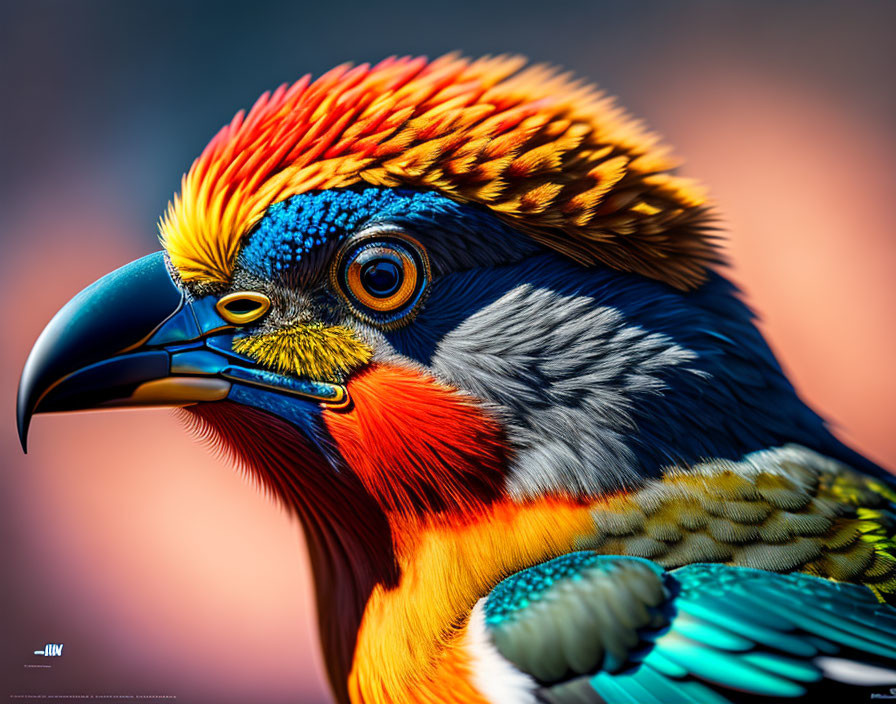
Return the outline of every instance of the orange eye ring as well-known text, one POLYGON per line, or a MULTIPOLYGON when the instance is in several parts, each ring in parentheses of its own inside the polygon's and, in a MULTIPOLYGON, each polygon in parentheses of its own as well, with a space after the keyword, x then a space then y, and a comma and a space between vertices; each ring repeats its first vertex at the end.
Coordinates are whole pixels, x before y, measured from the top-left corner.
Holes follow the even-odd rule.
POLYGON ((224 320, 235 325, 244 325, 260 318, 268 311, 271 305, 271 299, 264 294, 252 291, 240 291, 225 295, 219 299, 215 305, 217 311, 224 320))
POLYGON ((331 269, 331 282, 359 317, 387 329, 400 326, 417 310, 424 297, 430 274, 428 259, 421 245, 406 235, 388 229, 350 240, 336 258, 331 269))

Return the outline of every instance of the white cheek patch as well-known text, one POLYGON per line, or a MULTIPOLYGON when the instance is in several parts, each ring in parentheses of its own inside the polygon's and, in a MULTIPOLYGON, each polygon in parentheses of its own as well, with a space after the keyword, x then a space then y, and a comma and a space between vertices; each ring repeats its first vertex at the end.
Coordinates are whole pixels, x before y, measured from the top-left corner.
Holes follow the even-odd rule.
POLYGON ((538 686, 533 678, 519 670, 499 653, 492 642, 485 625, 484 606, 486 598, 482 598, 475 605, 471 613, 464 640, 464 644, 470 659, 473 686, 492 704, 537 704, 535 692, 538 686))

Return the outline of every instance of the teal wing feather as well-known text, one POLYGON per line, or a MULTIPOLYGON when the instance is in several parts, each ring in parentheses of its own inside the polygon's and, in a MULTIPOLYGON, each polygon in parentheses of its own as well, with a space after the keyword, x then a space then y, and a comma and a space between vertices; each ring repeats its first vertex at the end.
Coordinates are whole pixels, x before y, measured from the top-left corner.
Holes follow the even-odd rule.
POLYGON ((881 602, 864 586, 834 582, 803 574, 781 574, 720 564, 693 564, 668 572, 648 560, 575 552, 513 575, 493 589, 484 605, 485 626, 494 645, 505 658, 537 681, 539 699, 556 704, 715 704, 774 699, 814 699, 818 691, 859 694, 858 682, 829 681, 824 658, 838 657, 875 666, 879 675, 896 666, 896 609, 881 602))

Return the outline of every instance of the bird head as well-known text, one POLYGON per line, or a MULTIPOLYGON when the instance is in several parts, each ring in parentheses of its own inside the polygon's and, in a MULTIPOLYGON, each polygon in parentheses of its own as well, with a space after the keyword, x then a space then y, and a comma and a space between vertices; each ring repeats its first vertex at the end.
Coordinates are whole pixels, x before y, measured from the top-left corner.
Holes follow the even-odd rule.
MULTIPOLYGON (((191 167, 160 223, 162 249, 105 276, 72 299, 47 326, 26 363, 19 390, 18 421, 23 447, 32 414, 140 405, 181 407, 197 429, 228 449, 312 526, 349 514, 467 518, 494 501, 589 497, 631 488, 673 463, 730 456, 793 441, 841 455, 820 419, 798 400, 733 288, 719 272, 712 213, 699 187, 675 174, 675 162, 657 140, 595 89, 549 68, 502 56, 472 61, 452 55, 438 59, 392 58, 374 66, 342 67, 267 94, 221 129, 191 167)), ((367 536, 394 533, 394 526, 370 519, 367 536)))
POLYGON ((353 477, 383 510, 405 512, 462 511, 500 496, 591 495, 636 484, 670 462, 733 456, 780 441, 806 441, 821 424, 796 398, 732 287, 711 266, 718 261, 710 210, 696 185, 674 174, 675 163, 655 139, 594 89, 548 68, 505 56, 471 61, 451 55, 429 62, 421 58, 389 59, 375 66, 339 67, 313 82, 307 77, 266 95, 220 130, 193 165, 160 223, 163 250, 120 268, 84 290, 59 312, 37 342, 22 374, 17 418, 23 445, 34 413, 139 405, 184 406, 200 426, 252 466, 276 464, 271 447, 275 427, 302 461, 286 472, 261 471, 264 481, 281 494, 290 492, 304 463, 320 464, 315 473, 353 477))
POLYGON ((557 71, 508 56, 471 61, 451 54, 436 60, 394 57, 374 66, 340 66, 314 81, 307 77, 265 95, 220 130, 192 166, 160 222, 162 250, 114 271, 77 295, 47 326, 26 363, 18 395, 18 425, 24 447, 32 414, 138 405, 184 407, 202 432, 215 436, 284 498, 301 483, 296 476, 357 482, 384 511, 407 513, 460 512, 501 497, 590 496, 635 485, 673 462, 732 456, 787 441, 833 446, 821 422, 795 395, 733 288, 719 272, 712 213, 699 187, 674 173, 675 162, 655 138, 594 88, 557 71), (288 459, 290 470, 270 471, 288 459))

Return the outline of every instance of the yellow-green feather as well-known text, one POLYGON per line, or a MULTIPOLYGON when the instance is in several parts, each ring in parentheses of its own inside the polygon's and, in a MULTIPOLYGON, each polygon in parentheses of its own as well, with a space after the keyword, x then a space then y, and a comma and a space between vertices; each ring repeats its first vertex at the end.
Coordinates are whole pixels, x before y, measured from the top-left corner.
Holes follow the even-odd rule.
POLYGON ((598 534, 582 541, 580 546, 607 554, 629 555, 650 559, 669 569, 697 562, 718 562, 779 572, 799 571, 833 580, 866 585, 882 600, 896 601, 896 515, 892 512, 896 494, 883 483, 801 447, 791 446, 753 455, 740 463, 716 460, 690 468, 671 467, 662 478, 633 493, 612 498, 594 514, 598 534))

